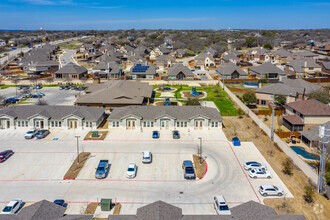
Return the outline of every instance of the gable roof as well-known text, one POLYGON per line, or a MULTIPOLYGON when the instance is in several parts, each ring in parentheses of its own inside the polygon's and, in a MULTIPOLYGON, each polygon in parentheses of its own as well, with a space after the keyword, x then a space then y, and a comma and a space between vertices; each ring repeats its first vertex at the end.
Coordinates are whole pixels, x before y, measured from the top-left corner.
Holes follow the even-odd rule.
POLYGON ((330 70, 330 61, 326 62, 322 62, 322 64, 326 70, 330 70))
POLYGON ((137 211, 137 215, 139 219, 152 219, 156 220, 175 219, 180 219, 182 216, 182 209, 164 202, 162 201, 157 201, 155 202, 150 204, 143 207, 138 208, 137 211))
POLYGON ((228 54, 231 53, 235 55, 236 56, 241 56, 244 54, 242 53, 241 52, 234 49, 232 49, 228 51, 228 54))
POLYGON ((62 68, 58 70, 58 71, 54 73, 57 74, 82 74, 88 71, 87 70, 85 67, 81 66, 79 66, 71 62, 69 63, 62 68))
POLYGON ((312 51, 305 50, 303 51, 297 51, 293 52, 293 56, 307 57, 311 57, 318 56, 317 54, 310 52, 312 51))
POLYGON ((237 72, 242 76, 247 76, 248 74, 248 73, 244 71, 233 63, 231 62, 228 63, 220 66, 216 69, 216 72, 221 75, 227 75, 227 76, 232 74, 232 73, 236 71, 237 72))
POLYGON ((303 71, 302 68, 321 68, 321 66, 316 63, 312 60, 306 59, 302 59, 298 60, 294 60, 287 63, 286 65, 291 67, 293 68, 295 72, 303 71))
MULTIPOLYGON (((309 130, 301 131, 300 130, 301 135, 302 135, 308 139, 310 141, 318 141, 320 140, 319 135, 319 126, 316 126, 309 130)), ((330 121, 328 121, 325 125, 326 128, 330 128, 330 121)), ((330 147, 330 143, 325 144, 330 147)))
POLYGON ((201 53, 195 57, 194 60, 199 61, 204 61, 207 57, 211 60, 214 61, 214 59, 210 54, 206 53, 201 53))
POLYGON ((114 62, 100 62, 100 63, 92 68, 94 70, 99 70, 97 71, 106 70, 106 72, 109 66, 109 73, 119 73, 119 71, 120 67, 118 63, 114 62))
POLYGON ((325 105, 325 104, 314 99, 309 99, 311 100, 307 100, 292 102, 285 105, 285 108, 289 107, 304 115, 315 116, 329 116, 330 118, 330 106, 325 105))
POLYGON ((224 61, 229 62, 230 60, 234 60, 239 61, 240 60, 236 55, 232 53, 229 53, 223 57, 222 58, 224 61))
POLYGON ((173 65, 168 71, 168 75, 171 76, 175 76, 179 73, 181 72, 186 76, 192 76, 194 75, 190 69, 182 64, 183 63, 177 63, 173 65))
POLYGON ((248 54, 254 54, 252 53, 256 52, 256 54, 262 55, 266 54, 270 52, 269 50, 262 47, 263 48, 250 49, 248 52, 248 54))
POLYGON ((275 65, 270 62, 266 62, 258 66, 254 66, 250 68, 250 70, 259 74, 263 74, 276 73, 280 75, 287 75, 287 73, 280 69, 275 65))
POLYGON ((276 56, 277 54, 280 58, 284 58, 292 56, 291 52, 288 51, 284 49, 280 49, 271 53, 274 53, 272 54, 276 56))
POLYGON ((237 206, 230 209, 230 210, 235 219, 255 219, 253 220, 262 219, 266 219, 270 217, 277 216, 277 214, 273 208, 260 204, 254 201, 250 201, 237 206))
POLYGON ((109 117, 109 120, 119 120, 125 117, 130 115, 134 115, 143 119, 144 120, 151 120, 155 119, 164 115, 170 116, 179 120, 188 120, 195 117, 199 116, 203 116, 212 120, 217 120, 221 121, 223 120, 218 110, 214 108, 205 107, 197 106, 128 106, 114 109, 112 113, 109 117))
POLYGON ((42 201, 35 203, 24 208, 19 212, 18 217, 26 219, 30 219, 37 220, 61 218, 64 215, 66 208, 55 204, 50 202, 46 200, 42 200, 42 201))

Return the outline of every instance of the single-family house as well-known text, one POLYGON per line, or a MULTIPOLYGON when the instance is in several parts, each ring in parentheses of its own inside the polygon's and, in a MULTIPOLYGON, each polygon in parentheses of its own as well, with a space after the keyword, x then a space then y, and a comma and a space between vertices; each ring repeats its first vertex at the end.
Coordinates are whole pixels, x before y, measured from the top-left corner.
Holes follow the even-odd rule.
POLYGON ((197 55, 194 60, 195 64, 194 62, 195 67, 196 67, 200 69, 208 68, 211 67, 215 67, 215 61, 212 55, 211 55, 207 53, 200 53, 202 54, 197 55))
POLYGON ((0 39, 0 47, 2 47, 6 46, 6 41, 5 41, 2 39, 0 39))
POLYGON ((266 62, 258 66, 254 66, 249 69, 250 76, 251 75, 259 79, 280 79, 286 78, 288 73, 285 72, 279 68, 275 65, 270 62, 266 62))
POLYGON ((53 77, 57 79, 63 79, 70 80, 77 79, 81 79, 85 77, 87 77, 88 71, 85 67, 77 65, 73 63, 69 63, 57 71, 53 74, 53 77))
POLYGON ((279 49, 279 50, 271 52, 272 56, 274 61, 278 63, 285 63, 289 61, 293 60, 292 53, 287 50, 283 49, 279 49))
POLYGON ((146 59, 140 56, 136 55, 135 56, 131 56, 127 58, 126 65, 126 70, 124 71, 130 71, 133 66, 138 63, 147 63, 146 59))
POLYGON ((119 79, 121 74, 121 65, 116 62, 100 62, 100 63, 92 68, 92 72, 95 74, 97 74, 100 78, 107 79, 119 79))
MULTIPOLYGON (((319 130, 319 126, 315 126, 309 130, 300 131, 302 142, 306 144, 306 145, 310 147, 314 147, 321 151, 322 147, 322 144, 320 143, 319 130)), ((326 151, 327 149, 327 154, 330 155, 330 142, 326 143, 325 142, 326 151)), ((324 124, 327 130, 328 129, 330 128, 330 121, 329 121, 324 124)))
POLYGON ((95 129, 101 124, 105 117, 105 113, 104 109, 82 106, 62 106, 40 105, 16 105, 1 109, 0 110, 0 129, 23 129, 25 130, 34 128, 37 129, 95 129))
POLYGON ((298 100, 303 100, 307 99, 308 95, 313 92, 320 90, 322 86, 318 84, 313 84, 302 79, 289 79, 285 78, 280 81, 280 82, 264 86, 256 90, 255 91, 256 96, 257 100, 257 105, 266 106, 268 106, 272 100, 272 95, 282 95, 286 97, 286 103, 289 103, 294 102, 298 100))
POLYGON ((299 76, 304 78, 309 77, 314 77, 321 73, 322 69, 323 68, 312 59, 301 59, 299 60, 295 60, 291 61, 286 64, 285 69, 286 71, 293 74, 298 78, 299 78, 299 76))
POLYGON ((194 75, 192 71, 187 67, 185 66, 181 63, 175 63, 168 71, 168 76, 169 80, 192 80, 194 79, 194 75))
POLYGON ((261 47, 261 48, 252 49, 248 51, 245 55, 245 58, 248 60, 258 61, 267 62, 271 61, 270 51, 267 49, 261 47))
POLYGON ((196 106, 128 106, 126 107, 118 108, 114 109, 108 119, 109 121, 109 128, 128 129, 136 129, 140 130, 147 129, 153 130, 158 129, 166 130, 183 129, 191 130, 190 129, 206 130, 211 129, 221 129, 223 120, 218 110, 215 108, 196 106))
POLYGON ((179 50, 175 50, 174 53, 176 58, 183 58, 189 55, 189 53, 182 49, 177 49, 179 50))
POLYGON ((137 63, 132 67, 130 71, 130 75, 132 79, 154 79, 156 75, 156 67, 149 63, 146 62, 142 63, 137 63))
POLYGON ((312 52, 308 50, 303 50, 305 51, 296 51, 292 53, 294 59, 296 60, 307 59, 311 60, 315 60, 319 55, 312 52))
POLYGON ((227 55, 223 56, 221 59, 221 64, 229 63, 230 62, 236 65, 236 64, 240 62, 240 58, 238 58, 235 54, 231 53, 227 53, 227 55))
POLYGON ((242 54, 241 52, 234 49, 230 49, 229 51, 226 51, 222 54, 225 56, 229 54, 233 54, 239 58, 241 58, 243 56, 243 52, 242 54))
POLYGON ((163 55, 159 56, 156 60, 155 64, 156 66, 156 70, 163 71, 164 71, 171 67, 175 62, 175 58, 173 56, 169 55, 163 55))
POLYGON ((327 76, 330 77, 330 61, 326 61, 328 62, 321 62, 320 65, 322 69, 322 73, 327 76))
POLYGON ((299 131, 306 130, 317 125, 323 124, 330 121, 330 106, 325 105, 325 104, 314 99, 307 100, 299 101, 288 103, 284 106, 286 115, 283 118, 283 125, 292 131, 299 131))
POLYGON ((55 61, 51 60, 47 60, 49 61, 38 61, 33 63, 28 66, 29 68, 27 72, 33 74, 49 73, 54 74, 57 70, 58 72, 59 67, 59 63, 55 61))
POLYGON ((216 71, 218 75, 221 79, 247 79, 248 77, 248 73, 244 71, 233 63, 231 62, 228 63, 220 66, 216 69, 216 71))

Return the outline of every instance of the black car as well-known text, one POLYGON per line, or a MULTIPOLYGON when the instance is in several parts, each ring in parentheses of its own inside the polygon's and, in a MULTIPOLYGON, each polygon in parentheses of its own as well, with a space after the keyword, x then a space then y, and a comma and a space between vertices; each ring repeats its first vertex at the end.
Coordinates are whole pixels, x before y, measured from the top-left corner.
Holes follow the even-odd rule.
POLYGON ((1 163, 7 160, 14 152, 11 150, 5 150, 7 151, 0 152, 0 163, 1 163))
POLYGON ((36 138, 40 139, 44 138, 50 133, 49 130, 39 130, 37 134, 36 133, 36 138))

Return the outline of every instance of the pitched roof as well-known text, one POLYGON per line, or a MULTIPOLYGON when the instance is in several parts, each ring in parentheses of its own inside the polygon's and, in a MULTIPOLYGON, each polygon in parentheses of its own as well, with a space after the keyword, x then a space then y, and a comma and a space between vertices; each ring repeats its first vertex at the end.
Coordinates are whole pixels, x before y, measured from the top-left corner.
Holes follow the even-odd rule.
POLYGON ((63 217, 64 214, 66 209, 65 207, 62 207, 46 200, 41 201, 33 204, 24 208, 19 212, 18 217, 20 218, 37 220, 50 219, 54 219, 63 217))
POLYGON ((102 109, 90 107, 80 106, 53 106, 47 105, 43 106, 35 105, 17 105, 15 106, 11 106, 6 108, 0 109, 0 115, 4 114, 18 119, 27 119, 32 116, 37 115, 41 115, 52 120, 59 120, 70 115, 75 115, 84 119, 85 120, 97 120, 104 114, 104 110, 102 109))
POLYGON ((272 54, 276 56, 277 54, 280 58, 284 58, 292 56, 291 52, 288 51, 284 49, 280 49, 271 53, 274 53, 272 54))
POLYGON ((175 61, 175 58, 169 55, 161 55, 156 59, 156 63, 163 63, 169 61, 169 60, 173 62, 175 61))
POLYGON ((110 56, 106 54, 104 54, 98 58, 97 59, 98 61, 103 62, 115 62, 119 63, 120 61, 120 59, 114 56, 110 56))
MULTIPOLYGON (((301 131, 300 133, 310 141, 318 141, 320 140, 319 135, 319 126, 316 126, 309 130, 301 131)), ((325 122, 325 126, 327 129, 330 128, 330 122, 329 120, 326 124, 325 122)), ((330 147, 330 143, 329 143, 326 145, 330 147)))
POLYGON ((214 59, 210 54, 206 53, 201 53, 195 57, 194 60, 196 60, 198 62, 199 61, 203 61, 204 63, 204 61, 207 57, 211 60, 214 61, 214 59))
POLYGON ((121 65, 115 62, 100 62, 100 63, 92 68, 94 70, 99 70, 99 71, 103 70, 107 70, 109 66, 109 73, 119 73, 120 66, 118 65, 121 65))
POLYGON ((55 61, 51 60, 46 60, 48 61, 38 61, 30 65, 30 66, 41 67, 57 66, 59 66, 59 63, 55 61))
POLYGON ((247 73, 233 63, 231 62, 228 63, 220 66, 216 69, 216 72, 221 75, 226 75, 226 76, 230 75, 236 71, 237 72, 242 76, 246 76, 249 74, 247 73))
POLYGON ((152 64, 145 62, 138 62, 130 69, 131 74, 139 75, 143 74, 142 75, 146 74, 147 75, 155 75, 156 73, 156 67, 152 64))
POLYGON ((282 75, 287 75, 287 73, 280 69, 275 65, 270 62, 266 62, 258 66, 254 66, 250 68, 250 70, 259 74, 263 74, 276 73, 282 75))
POLYGON ((306 116, 306 115, 313 116, 329 116, 330 118, 330 106, 325 105, 325 104, 314 99, 308 99, 310 100, 298 101, 289 103, 285 105, 286 108, 289 107, 306 116))
POLYGON ((59 74, 82 74, 88 71, 87 70, 85 67, 81 66, 79 66, 71 62, 69 63, 62 68, 60 69, 56 72, 54 73, 59 74))
POLYGON ((316 63, 312 60, 306 59, 301 59, 299 60, 294 60, 287 63, 286 65, 291 67, 293 68, 295 72, 303 71, 302 68, 306 68, 304 67, 311 68, 321 68, 321 66, 316 63))
POLYGON ((231 61, 229 60, 234 60, 239 61, 240 60, 236 55, 232 53, 228 53, 228 54, 221 58, 227 62, 231 61))
POLYGON ((168 71, 168 75, 171 76, 175 76, 179 73, 181 72, 186 76, 192 76, 194 75, 190 69, 182 64, 183 63, 177 63, 173 65, 168 71))
POLYGON ((164 202, 162 201, 157 201, 155 202, 150 204, 143 207, 138 208, 137 211, 137 215, 139 219, 148 219, 163 220, 167 219, 169 220, 180 219, 182 216, 182 209, 164 202))
POLYGON ((273 208, 260 204, 254 201, 250 201, 237 206, 230 209, 230 210, 234 219, 252 219, 256 220, 267 219, 270 217, 277 216, 277 214, 273 208))
POLYGON ((289 122, 293 125, 304 125, 304 122, 303 121, 299 116, 295 115, 285 115, 287 116, 283 116, 283 120, 284 119, 289 122))
POLYGON ((232 49, 228 51, 228 54, 231 53, 235 55, 236 56, 242 56, 243 54, 241 52, 234 49, 232 49))
POLYGON ((293 56, 307 57, 311 57, 318 56, 317 54, 310 52, 312 51, 305 50, 303 51, 297 51, 293 52, 293 56))
POLYGON ((330 61, 328 62, 322 62, 322 66, 323 65, 325 69, 330 70, 330 61))
POLYGON ((133 81, 117 80, 112 80, 102 84, 88 84, 87 94, 80 97, 76 102, 76 104, 86 104, 90 103, 105 104, 133 104, 142 105, 144 98, 150 98, 152 94, 153 89, 154 88, 147 83, 133 81))
POLYGON ((142 118, 146 120, 151 120, 161 116, 166 115, 173 117, 180 120, 188 120, 191 118, 196 117, 200 115, 213 120, 217 120, 222 121, 222 118, 220 114, 217 109, 213 108, 197 106, 128 106, 126 107, 116 108, 112 113, 109 118, 109 120, 118 120, 129 115, 134 115, 138 117, 142 118))
POLYGON ((270 52, 268 49, 262 48, 258 48, 254 49, 250 49, 248 52, 248 54, 253 54, 253 52, 256 52, 256 54, 263 55, 270 52))

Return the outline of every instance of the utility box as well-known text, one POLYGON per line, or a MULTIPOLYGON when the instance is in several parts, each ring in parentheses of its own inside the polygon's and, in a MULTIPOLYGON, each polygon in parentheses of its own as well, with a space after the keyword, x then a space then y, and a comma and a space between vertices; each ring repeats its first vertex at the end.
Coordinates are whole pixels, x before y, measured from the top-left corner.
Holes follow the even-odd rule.
POLYGON ((101 199, 101 211, 110 211, 111 209, 112 199, 101 199))
POLYGON ((98 131, 92 131, 92 136, 91 134, 92 138, 98 138, 99 136, 99 135, 98 131))

